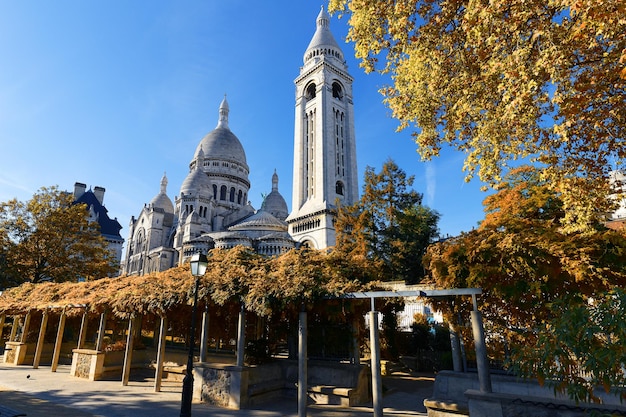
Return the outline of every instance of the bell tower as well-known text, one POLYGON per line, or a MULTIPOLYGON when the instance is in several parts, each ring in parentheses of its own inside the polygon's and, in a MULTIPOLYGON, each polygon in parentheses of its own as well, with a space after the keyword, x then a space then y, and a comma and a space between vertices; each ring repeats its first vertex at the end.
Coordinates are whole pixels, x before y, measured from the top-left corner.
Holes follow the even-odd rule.
POLYGON ((353 78, 349 75, 343 54, 329 29, 330 17, 322 7, 316 21, 316 30, 304 55, 304 63, 295 81, 296 89, 292 212, 287 219, 291 236, 302 245, 307 245, 313 248, 320 249, 335 246, 334 211, 338 205, 353 205, 358 199, 358 186, 352 91, 353 78))

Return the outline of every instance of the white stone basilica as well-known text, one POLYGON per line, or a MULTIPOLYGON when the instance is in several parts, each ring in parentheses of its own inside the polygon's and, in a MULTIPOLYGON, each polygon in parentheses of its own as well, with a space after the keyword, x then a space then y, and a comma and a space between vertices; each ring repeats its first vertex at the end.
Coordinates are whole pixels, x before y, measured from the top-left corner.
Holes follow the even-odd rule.
POLYGON ((316 31, 304 55, 304 63, 296 80, 296 98, 292 213, 278 190, 278 174, 272 175, 272 190, 265 198, 260 209, 255 210, 247 200, 250 187, 249 171, 243 146, 228 124, 229 108, 226 98, 221 102, 217 127, 202 138, 189 165, 189 172, 173 202, 167 195, 167 177, 162 176, 160 192, 142 210, 137 218, 131 218, 125 258, 122 262, 121 274, 133 275, 165 270, 182 263, 195 252, 218 248, 231 248, 238 245, 248 246, 263 255, 277 255, 299 246, 323 249, 335 245, 333 214, 337 204, 350 205, 358 200, 356 150, 352 93, 352 78, 348 73, 343 54, 329 28, 330 16, 322 9, 317 18, 316 31))

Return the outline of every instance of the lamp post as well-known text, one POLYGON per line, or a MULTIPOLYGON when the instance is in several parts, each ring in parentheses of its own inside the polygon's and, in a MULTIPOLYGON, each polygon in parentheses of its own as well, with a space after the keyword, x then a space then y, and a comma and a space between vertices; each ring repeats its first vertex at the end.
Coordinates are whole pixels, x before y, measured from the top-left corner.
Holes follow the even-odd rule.
POLYGON ((207 256, 201 253, 195 253, 190 260, 191 272, 195 279, 194 295, 192 311, 192 317, 189 344, 189 348, 186 372, 183 382, 180 417, 191 417, 191 408, 193 392, 193 357, 195 341, 196 314, 199 283, 200 277, 204 275, 207 269, 208 261, 207 256))

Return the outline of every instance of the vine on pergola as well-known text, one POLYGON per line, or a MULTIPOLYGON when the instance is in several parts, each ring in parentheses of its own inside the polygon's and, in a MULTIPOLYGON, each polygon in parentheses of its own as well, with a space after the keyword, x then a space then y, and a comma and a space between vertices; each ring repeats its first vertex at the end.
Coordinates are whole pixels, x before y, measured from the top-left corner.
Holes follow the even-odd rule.
MULTIPOLYGON (((200 279, 199 301, 223 305, 233 302, 244 302, 246 309, 260 316, 268 316, 290 304, 296 305, 343 294, 352 291, 362 290, 376 284, 368 282, 368 271, 362 264, 357 265, 337 252, 328 253, 310 250, 292 251, 274 258, 263 257, 242 246, 227 250, 212 250, 209 255, 209 265, 206 274, 200 279)), ((22 314, 34 309, 65 308, 68 314, 78 314, 86 307, 88 311, 96 313, 106 310, 123 319, 138 315, 151 313, 160 316, 185 308, 192 303, 194 282, 187 264, 161 272, 157 272, 141 276, 124 276, 77 283, 56 283, 26 284, 4 291, 0 297, 0 312, 13 315, 22 314)))

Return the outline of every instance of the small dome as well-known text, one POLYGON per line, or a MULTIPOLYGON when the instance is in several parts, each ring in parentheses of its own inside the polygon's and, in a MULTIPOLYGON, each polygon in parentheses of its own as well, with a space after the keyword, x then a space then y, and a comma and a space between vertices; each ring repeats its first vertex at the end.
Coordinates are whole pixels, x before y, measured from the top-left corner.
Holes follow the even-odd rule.
POLYGON ((289 213, 287 205, 285 200, 278 190, 278 177, 275 171, 272 177, 272 190, 265 198, 260 209, 271 214, 275 217, 281 220, 285 220, 289 213))
POLYGON ((200 149, 196 155, 196 166, 192 169, 183 182, 180 190, 181 194, 187 194, 208 196, 212 196, 212 184, 207 174, 202 171, 201 167, 204 156, 202 149, 200 149))
POLYGON ((278 219, 268 212, 259 210, 253 215, 247 218, 241 222, 229 227, 229 230, 234 231, 253 230, 257 229, 282 231, 287 229, 287 223, 278 219))
POLYGON ((166 189, 168 182, 165 172, 161 180, 161 186, 160 193, 158 194, 151 200, 150 205, 156 208, 163 209, 167 213, 174 213, 174 208, 173 204, 171 200, 166 193, 166 189))

